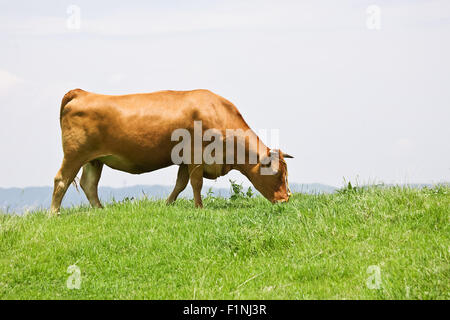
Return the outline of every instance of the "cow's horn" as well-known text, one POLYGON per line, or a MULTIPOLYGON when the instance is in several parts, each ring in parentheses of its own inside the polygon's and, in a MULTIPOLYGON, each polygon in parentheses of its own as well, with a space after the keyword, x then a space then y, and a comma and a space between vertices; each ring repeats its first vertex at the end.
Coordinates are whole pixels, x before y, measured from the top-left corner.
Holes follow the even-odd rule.
POLYGON ((288 154, 283 152, 282 154, 284 158, 294 158, 294 157, 288 154))

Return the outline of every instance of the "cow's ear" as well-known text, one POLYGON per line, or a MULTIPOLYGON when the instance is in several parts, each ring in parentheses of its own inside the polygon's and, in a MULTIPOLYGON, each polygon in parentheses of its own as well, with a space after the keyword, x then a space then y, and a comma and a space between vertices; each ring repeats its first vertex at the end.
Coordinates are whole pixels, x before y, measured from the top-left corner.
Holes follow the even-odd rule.
POLYGON ((294 157, 288 154, 284 153, 282 153, 283 157, 286 158, 294 158, 294 157))

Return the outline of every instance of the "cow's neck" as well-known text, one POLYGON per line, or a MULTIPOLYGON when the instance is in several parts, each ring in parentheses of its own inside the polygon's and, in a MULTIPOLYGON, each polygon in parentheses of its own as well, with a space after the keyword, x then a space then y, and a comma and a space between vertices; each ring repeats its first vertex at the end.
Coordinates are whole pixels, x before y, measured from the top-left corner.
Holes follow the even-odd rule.
POLYGON ((239 165, 235 165, 234 168, 235 169, 239 171, 244 175, 254 184, 255 184, 255 179, 257 178, 256 176, 259 171, 259 164, 241 164, 239 165))
POLYGON ((250 154, 257 155, 257 164, 244 163, 246 164, 237 164, 227 165, 223 167, 222 174, 226 174, 229 171, 233 169, 237 170, 247 177, 256 189, 261 192, 263 187, 264 189, 265 177, 260 175, 260 163, 261 159, 267 157, 269 154, 270 149, 263 143, 255 132, 248 127, 246 123, 242 123, 244 130, 250 131, 249 141, 254 141, 257 143, 248 143, 246 147, 250 149, 245 153, 250 161, 250 154))
POLYGON ((243 164, 236 164, 233 168, 239 171, 249 179, 251 183, 255 186, 255 188, 259 190, 263 187, 264 181, 264 176, 261 176, 260 169, 260 161, 262 158, 267 156, 270 149, 264 145, 260 150, 256 151, 258 156, 258 162, 255 164, 251 164, 247 163, 243 164))

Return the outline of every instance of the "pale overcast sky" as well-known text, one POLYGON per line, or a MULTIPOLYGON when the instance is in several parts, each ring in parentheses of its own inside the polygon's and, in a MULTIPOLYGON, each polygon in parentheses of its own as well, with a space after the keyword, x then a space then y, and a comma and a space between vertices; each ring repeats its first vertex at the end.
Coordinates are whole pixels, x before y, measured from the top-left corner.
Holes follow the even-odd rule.
MULTIPOLYGON (((288 162, 290 182, 305 183, 318 182, 341 187, 344 178, 362 183, 374 182, 403 183, 450 181, 450 1, 417 0, 367 1, 362 0, 298 1, 216 1, 0 1, 0 187, 17 187, 51 185, 62 159, 59 119, 60 100, 66 91, 77 87, 98 93, 119 94, 174 89, 206 88, 232 100, 253 129, 279 129, 281 148, 296 157, 288 162), (80 8, 80 30, 72 28, 70 4, 80 8), (379 24, 369 19, 371 4, 380 9, 379 24)), ((119 186, 139 184, 174 184, 176 177, 176 167, 136 176, 105 168, 100 185, 119 186)), ((206 185, 227 186, 229 177, 246 182, 242 175, 232 174, 206 185)))

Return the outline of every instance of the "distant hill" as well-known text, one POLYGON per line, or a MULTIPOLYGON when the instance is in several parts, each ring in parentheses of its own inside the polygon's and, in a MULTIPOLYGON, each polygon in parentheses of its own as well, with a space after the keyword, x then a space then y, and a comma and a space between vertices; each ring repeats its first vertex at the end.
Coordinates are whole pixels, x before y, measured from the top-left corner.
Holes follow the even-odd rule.
MULTIPOLYGON (((0 212, 20 214, 27 211, 35 211, 39 209, 48 209, 50 206, 53 188, 51 187, 27 187, 25 188, 0 188, 0 212)), ((138 185, 118 188, 108 187, 99 187, 99 196, 102 202, 120 201, 127 198, 139 199, 145 197, 152 199, 163 199, 167 197, 173 189, 173 186, 157 185, 138 185)), ((334 193, 338 188, 320 183, 304 184, 291 183, 290 186, 292 192, 311 194, 324 193, 334 193)), ((71 185, 64 198, 62 205, 64 207, 70 207, 89 203, 80 187, 78 191, 71 185)), ((214 195, 226 198, 230 196, 230 188, 219 188, 204 186, 202 192, 204 196, 211 189, 214 195)), ((192 198, 192 188, 188 185, 186 189, 180 195, 179 197, 192 198)), ((408 184, 407 187, 416 188, 431 187, 431 184, 408 184)), ((259 193, 252 187, 256 194, 260 194, 259 193)), ((393 186, 385 184, 386 187, 393 186)))
MULTIPOLYGON (((22 213, 26 211, 34 211, 38 209, 46 209, 50 207, 52 193, 53 187, 28 187, 24 188, 0 188, 0 211, 11 213, 22 213)), ((117 188, 107 187, 99 187, 99 197, 104 202, 119 201, 128 198, 141 198, 145 196, 149 198, 157 199, 166 198, 173 189, 173 186, 155 185, 138 185, 134 186, 117 188)), ((294 183, 290 185, 292 192, 308 193, 310 194, 317 193, 331 193, 337 189, 331 186, 317 183, 311 184, 298 184, 294 183)), ((77 191, 72 185, 65 195, 62 206, 69 207, 88 203, 88 202, 82 190, 77 191)), ((210 189, 216 196, 229 197, 231 191, 227 188, 213 188, 210 189)), ((180 197, 192 198, 192 191, 189 185, 180 197)), ((209 191, 209 186, 205 186, 202 191, 204 195, 209 191)))

